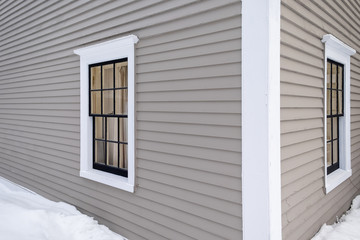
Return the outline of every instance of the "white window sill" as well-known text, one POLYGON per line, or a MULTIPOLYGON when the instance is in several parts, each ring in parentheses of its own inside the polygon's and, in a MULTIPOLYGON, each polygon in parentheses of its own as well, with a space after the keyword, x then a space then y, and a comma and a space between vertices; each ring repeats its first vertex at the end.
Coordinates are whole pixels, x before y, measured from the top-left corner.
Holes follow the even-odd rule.
POLYGON ((326 182, 327 180, 326 189, 326 193, 328 193, 334 189, 342 183, 352 175, 352 171, 350 170, 346 171, 342 169, 339 169, 326 176, 326 182))
POLYGON ((90 169, 86 171, 80 171, 80 176, 94 181, 114 187, 119 189, 133 193, 134 191, 134 185, 133 185, 129 183, 129 179, 121 176, 93 169, 90 169))

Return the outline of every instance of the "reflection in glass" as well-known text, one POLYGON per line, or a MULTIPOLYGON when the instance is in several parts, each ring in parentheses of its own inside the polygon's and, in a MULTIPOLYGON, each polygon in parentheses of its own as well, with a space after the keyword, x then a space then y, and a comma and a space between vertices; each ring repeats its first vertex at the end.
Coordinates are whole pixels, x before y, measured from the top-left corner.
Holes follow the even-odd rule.
POLYGON ((96 139, 100 139, 104 140, 105 136, 105 129, 104 118, 102 117, 95 117, 95 137, 96 139))
POLYGON ((118 88, 127 87, 127 81, 128 71, 127 62, 121 62, 115 64, 115 88, 118 88))
POLYGON ((119 90, 115 90, 115 114, 126 115, 127 115, 128 111, 127 107, 128 105, 128 90, 126 89, 123 89, 119 90))
POLYGON ((113 94, 114 94, 113 90, 104 90, 103 93, 103 114, 113 114, 114 112, 114 103, 113 94))
POLYGON ((336 89, 337 87, 337 82, 336 84, 337 80, 337 66, 336 64, 332 64, 332 89, 336 89))
POLYGON ((342 91, 339 91, 338 94, 338 110, 339 112, 337 113, 342 115, 343 113, 343 96, 342 91))
POLYGON ((119 167, 122 168, 123 168, 127 169, 128 165, 127 148, 127 144, 119 144, 120 152, 120 163, 119 167))
POLYGON ((103 65, 103 89, 106 89, 113 88, 114 79, 113 74, 114 74, 113 69, 113 64, 103 65))
POLYGON ((91 94, 91 114, 101 114, 101 91, 92 91, 91 94))
POLYGON ((326 102, 327 106, 327 115, 331 115, 331 100, 330 102, 331 98, 331 91, 329 90, 327 90, 327 104, 326 102))
POLYGON ((338 89, 342 90, 343 86, 342 88, 343 82, 343 68, 342 66, 338 66, 338 89))
POLYGON ((107 140, 114 141, 118 141, 118 118, 107 117, 107 140))
POLYGON ((332 164, 332 160, 331 160, 332 158, 332 154, 331 156, 332 151, 331 147, 331 143, 327 143, 327 166, 331 166, 332 164))
POLYGON ((332 145, 333 149, 333 164, 337 163, 338 161, 338 140, 334 140, 333 143, 333 147, 332 145))
POLYGON ((338 117, 334 117, 332 121, 333 121, 332 137, 332 139, 337 139, 338 137, 338 117))
POLYGON ((332 118, 327 118, 327 141, 331 140, 332 137, 331 132, 332 127, 331 122, 332 118))
POLYGON ((328 89, 332 87, 330 85, 331 77, 331 63, 329 62, 327 62, 327 87, 328 89))
POLYGON ((105 142, 101 141, 99 141, 95 140, 95 162, 98 163, 105 164, 105 142))
POLYGON ((107 165, 114 166, 114 167, 118 167, 118 144, 116 143, 108 142, 107 145, 107 165))
POLYGON ((101 67, 99 66, 95 67, 91 67, 91 77, 90 75, 91 83, 91 90, 96 89, 101 89, 101 67))
POLYGON ((128 140, 127 136, 128 134, 128 125, 127 118, 119 118, 119 141, 124 143, 125 141, 127 144, 128 140))
POLYGON ((337 113, 337 92, 336 90, 332 90, 332 115, 338 114, 337 113))

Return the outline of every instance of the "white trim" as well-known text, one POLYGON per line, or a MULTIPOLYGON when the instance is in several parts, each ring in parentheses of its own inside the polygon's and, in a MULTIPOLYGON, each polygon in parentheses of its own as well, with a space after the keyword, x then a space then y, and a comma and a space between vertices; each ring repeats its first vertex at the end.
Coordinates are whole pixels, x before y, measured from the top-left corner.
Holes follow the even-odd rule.
POLYGON ((322 41, 325 45, 324 70, 324 146, 324 155, 325 177, 325 185, 326 193, 328 193, 334 189, 352 175, 351 164, 351 154, 350 123, 350 73, 350 56, 355 54, 356 51, 329 33, 323 36, 322 41), (327 140, 326 135, 327 123, 326 119, 327 117, 326 113, 327 105, 326 97, 327 87, 326 83, 327 81, 327 59, 329 59, 344 64, 344 116, 339 119, 339 139, 340 147, 339 145, 340 157, 339 169, 327 175, 327 140))
POLYGON ((130 192, 134 192, 135 180, 135 124, 135 107, 134 103, 135 99, 135 63, 134 46, 139 40, 136 36, 132 35, 75 50, 74 53, 80 55, 80 142, 80 176, 98 182, 130 192), (89 102, 88 91, 89 87, 88 74, 88 65, 90 64, 113 60, 123 58, 128 58, 128 146, 128 178, 93 169, 92 166, 92 117, 89 116, 88 109, 89 102))
POLYGON ((281 204, 281 180, 280 157, 280 0, 265 0, 261 1, 243 0, 242 5, 242 200, 243 222, 243 240, 275 240, 282 239, 281 204))

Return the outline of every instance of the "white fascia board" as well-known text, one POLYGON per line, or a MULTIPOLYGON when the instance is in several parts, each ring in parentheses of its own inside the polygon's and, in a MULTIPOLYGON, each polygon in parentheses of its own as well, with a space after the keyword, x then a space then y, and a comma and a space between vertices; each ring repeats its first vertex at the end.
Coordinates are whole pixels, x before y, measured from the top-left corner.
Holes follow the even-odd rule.
POLYGON ((263 0, 259 1, 249 0, 243 0, 242 5, 242 185, 243 239, 248 240, 275 240, 282 239, 281 204, 281 180, 280 157, 280 0, 263 0))

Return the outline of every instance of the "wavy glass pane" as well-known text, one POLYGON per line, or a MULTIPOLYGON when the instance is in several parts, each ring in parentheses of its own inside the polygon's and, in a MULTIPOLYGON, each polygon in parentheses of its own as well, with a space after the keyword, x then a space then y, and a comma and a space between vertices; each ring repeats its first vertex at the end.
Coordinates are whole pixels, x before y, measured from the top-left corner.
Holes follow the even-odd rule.
POLYGON ((114 73, 113 64, 103 65, 103 89, 109 89, 114 87, 114 73))
POLYGON ((119 88, 126 87, 128 86, 127 80, 128 82, 128 63, 126 62, 115 63, 115 88, 119 88))
POLYGON ((127 138, 128 132, 128 119, 126 118, 119 118, 119 141, 125 143, 129 142, 128 141, 128 136, 127 138))
POLYGON ((327 97, 327 104, 326 102, 327 106, 326 106, 327 108, 327 115, 331 115, 331 90, 327 90, 327 94, 326 99, 327 97))
POLYGON ((101 67, 99 66, 95 67, 91 67, 90 75, 90 82, 91 90, 97 89, 101 89, 101 67))
POLYGON ((333 124, 332 135, 332 139, 337 139, 338 137, 338 119, 339 118, 335 117, 333 119, 333 124))
POLYGON ((331 147, 331 143, 327 143, 327 166, 331 166, 332 164, 332 159, 331 161, 332 157, 332 153, 331 155, 332 152, 331 147))
POLYGON ((91 94, 91 114, 101 114, 101 91, 92 91, 91 94))
POLYGON ((127 89, 124 89, 120 90, 115 90, 115 114, 123 115, 127 115, 128 111, 128 93, 127 89))
POLYGON ((329 62, 327 62, 327 87, 328 89, 331 88, 330 81, 331 83, 331 63, 329 62))
POLYGON ((118 141, 118 118, 107 117, 107 140, 114 141, 118 141))
POLYGON ((127 169, 128 165, 128 153, 127 144, 119 144, 120 154, 119 158, 120 162, 120 163, 119 167, 122 168, 127 169))
POLYGON ((118 167, 118 145, 119 144, 115 143, 108 142, 107 145, 107 165, 114 166, 114 167, 118 167))
POLYGON ((337 92, 336 90, 332 90, 332 115, 336 115, 337 113, 337 92))
POLYGON ((338 110, 339 114, 341 114, 342 116, 343 112, 343 93, 344 92, 340 91, 338 93, 338 110))
POLYGON ((332 84, 331 82, 332 87, 330 88, 335 89, 337 88, 337 65, 333 64, 332 65, 332 76, 331 74, 332 78, 332 84))
POLYGON ((338 161, 338 140, 334 140, 333 143, 333 164, 337 163, 338 161))
POLYGON ((96 139, 100 139, 104 140, 105 136, 105 125, 104 118, 102 117, 95 117, 95 137, 96 139))
POLYGON ((343 68, 342 66, 338 66, 338 89, 342 90, 343 88, 342 83, 343 85, 343 68))
POLYGON ((104 90, 103 93, 103 114, 114 114, 114 91, 112 90, 104 90))
POLYGON ((331 122, 331 118, 327 118, 327 141, 331 140, 332 136, 331 131, 332 127, 331 122))
POLYGON ((99 141, 95 140, 95 163, 105 164, 105 142, 101 141, 99 141))

